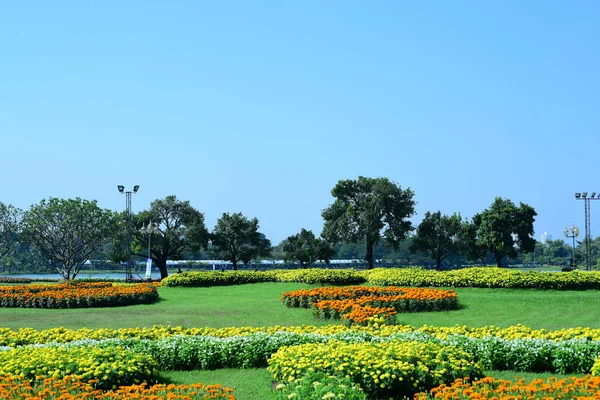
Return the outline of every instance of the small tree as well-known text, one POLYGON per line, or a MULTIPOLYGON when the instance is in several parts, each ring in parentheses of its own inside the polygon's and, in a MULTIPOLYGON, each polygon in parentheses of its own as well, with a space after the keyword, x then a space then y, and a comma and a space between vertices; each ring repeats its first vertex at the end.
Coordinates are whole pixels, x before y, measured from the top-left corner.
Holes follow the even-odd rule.
POLYGON ((417 228, 417 234, 411 243, 410 250, 413 254, 419 251, 428 252, 435 261, 437 270, 440 269, 442 261, 459 250, 459 235, 462 225, 462 220, 460 214, 453 214, 452 216, 442 215, 440 211, 434 213, 426 212, 424 219, 417 228))
POLYGON ((258 257, 269 257, 271 253, 271 243, 265 236, 258 231, 259 225, 257 217, 250 220, 240 213, 229 214, 224 212, 222 216, 218 221, 211 235, 212 248, 214 256, 220 259, 231 261, 233 265, 233 269, 237 271, 237 263, 241 261, 247 264, 252 260, 258 257))
POLYGON ((302 228, 300 233, 290 236, 284 241, 283 248, 285 260, 287 261, 291 260, 296 261, 300 264, 302 268, 306 268, 318 260, 324 261, 328 263, 335 253, 334 251, 326 241, 320 238, 316 238, 312 231, 302 228))
POLYGON ((66 280, 75 278, 86 261, 106 243, 110 240, 116 227, 116 215, 113 211, 102 209, 97 206, 97 202, 79 199, 67 199, 49 198, 31 207, 23 216, 23 236, 25 240, 34 245, 59 273, 66 280))
POLYGON ((409 189, 404 190, 398 185, 385 178, 368 178, 359 176, 358 180, 342 180, 338 182, 331 192, 336 201, 323 211, 322 215, 325 221, 323 232, 323 237, 330 242, 335 243, 342 241, 355 243, 362 239, 366 239, 366 252, 365 259, 370 270, 374 267, 374 259, 373 248, 383 238, 385 244, 395 249, 399 248, 400 243, 413 228, 409 218, 413 216, 415 203, 413 199, 414 193, 409 189))
MULTIPOLYGON (((192 207, 188 201, 179 201, 174 194, 161 199, 155 200, 150 204, 150 208, 134 216, 133 221, 134 226, 133 239, 134 255, 147 258, 148 233, 139 230, 151 221, 158 228, 152 234, 151 247, 151 258, 156 264, 161 274, 161 279, 168 277, 167 261, 181 259, 185 252, 195 252, 207 247, 209 234, 205 226, 203 213, 192 207)), ((118 259, 120 251, 113 251, 114 258, 118 259)), ((120 240, 117 234, 117 247, 120 240)), ((125 230, 125 224, 121 224, 125 230)))
POLYGON ((513 258, 517 256, 519 250, 525 253, 530 252, 534 250, 536 241, 533 237, 533 224, 537 214, 533 208, 527 204, 521 203, 518 208, 511 200, 496 197, 491 206, 480 214, 473 217, 473 228, 476 228, 475 237, 476 245, 494 254, 497 266, 502 268, 502 259, 506 256, 513 258))

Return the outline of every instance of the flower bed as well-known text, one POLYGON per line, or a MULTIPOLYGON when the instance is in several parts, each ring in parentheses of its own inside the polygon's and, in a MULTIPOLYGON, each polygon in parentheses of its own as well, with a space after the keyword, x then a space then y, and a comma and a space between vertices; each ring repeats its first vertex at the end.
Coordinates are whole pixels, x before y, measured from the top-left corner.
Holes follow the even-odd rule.
POLYGON ((82 283, 71 282, 66 284, 46 285, 6 286, 0 287, 0 307, 38 308, 51 308, 55 309, 70 308, 107 307, 123 306, 137 304, 149 304, 157 301, 159 297, 156 287, 152 284, 116 285, 106 282, 82 283))
POLYGON ((287 307, 300 307, 305 308, 312 307, 316 317, 320 319, 341 319, 350 324, 365 325, 374 318, 382 318, 385 323, 389 324, 394 322, 393 316, 399 312, 435 311, 457 309, 458 305, 457 294, 451 290, 389 287, 383 288, 358 286, 350 287, 331 287, 287 292, 282 295, 281 300, 287 307))
POLYGON ((600 289, 600 272, 587 272, 573 271, 569 273, 555 272, 520 271, 493 267, 478 267, 447 271, 436 271, 417 268, 399 269, 389 269, 379 268, 363 272, 363 275, 368 282, 379 285, 446 287, 471 287, 494 288, 533 289, 578 290, 600 289))
POLYGON ((444 382, 450 383, 459 377, 467 376, 473 378, 484 376, 482 370, 469 354, 459 349, 432 343, 406 342, 370 343, 346 343, 333 341, 325 344, 309 344, 282 348, 269 359, 269 371, 273 373, 275 379, 281 382, 287 382, 297 379, 310 372, 321 372, 327 375, 346 377, 359 386, 370 396, 377 398, 395 397, 400 395, 411 395, 417 392, 430 389, 444 382))
POLYGON ((68 375, 77 375, 82 382, 87 382, 92 379, 97 381, 96 386, 101 389, 108 389, 117 386, 144 382, 151 383, 155 381, 158 375, 158 363, 150 356, 143 354, 137 354, 117 346, 113 346, 102 348, 95 346, 76 346, 22 347, 6 351, 0 351, 0 375, 7 374, 21 376, 26 380, 35 381, 42 377, 49 377, 60 379, 68 375))
POLYGON ((149 387, 145 384, 124 386, 107 391, 103 391, 95 388, 96 380, 85 383, 80 381, 78 376, 70 375, 60 378, 46 378, 33 382, 11 375, 2 375, 0 379, 0 398, 7 400, 35 399, 40 400, 68 399, 72 400, 95 399, 137 399, 144 400, 171 399, 187 399, 191 400, 220 399, 235 400, 232 389, 223 387, 219 385, 204 385, 200 383, 188 385, 172 385, 157 384, 149 387))
POLYGON ((486 377, 472 383, 465 379, 459 379, 450 385, 442 385, 433 389, 428 393, 420 393, 415 396, 415 400, 425 400, 442 398, 458 400, 475 399, 538 399, 542 400, 551 399, 595 399, 600 397, 600 377, 586 376, 582 378, 574 377, 562 379, 551 378, 547 380, 538 379, 527 383, 523 380, 514 382, 486 377))
POLYGON ((231 271, 223 272, 219 271, 205 272, 189 272, 174 274, 162 280, 163 286, 175 286, 198 287, 221 286, 267 282, 293 282, 313 284, 331 284, 338 285, 362 283, 365 282, 364 276, 359 272, 352 270, 310 269, 302 269, 298 270, 276 270, 260 272, 244 271, 231 271))

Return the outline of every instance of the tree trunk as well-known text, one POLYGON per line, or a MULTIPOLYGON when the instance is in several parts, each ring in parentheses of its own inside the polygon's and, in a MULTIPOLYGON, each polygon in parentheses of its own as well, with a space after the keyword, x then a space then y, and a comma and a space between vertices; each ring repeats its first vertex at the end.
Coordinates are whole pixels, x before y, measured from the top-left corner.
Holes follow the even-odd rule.
POLYGON ((366 261, 368 265, 368 269, 372 269, 374 268, 373 255, 373 249, 374 245, 373 241, 368 238, 367 239, 367 252, 365 258, 366 261))
POLYGON ((167 264, 167 260, 165 259, 157 259, 156 262, 156 264, 159 269, 161 276, 161 280, 166 278, 168 277, 167 264))
POLYGON ((441 262, 442 260, 440 256, 437 256, 436 259, 436 268, 437 270, 441 270, 441 262))
POLYGON ((237 269, 237 259, 234 258, 232 261, 233 266, 233 270, 236 271, 237 271, 238 267, 237 269))
POLYGON ((500 253, 496 252, 494 252, 495 257, 497 265, 498 268, 502 268, 502 255, 500 253))

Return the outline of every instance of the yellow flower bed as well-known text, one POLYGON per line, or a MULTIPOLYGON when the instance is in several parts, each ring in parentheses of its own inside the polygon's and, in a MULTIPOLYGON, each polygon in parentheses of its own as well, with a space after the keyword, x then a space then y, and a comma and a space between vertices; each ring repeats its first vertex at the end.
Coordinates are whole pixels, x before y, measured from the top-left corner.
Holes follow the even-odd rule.
POLYGON ((307 344, 295 346, 283 347, 270 358, 268 370, 273 373, 275 379, 281 382, 288 382, 300 378, 309 372, 321 372, 325 374, 349 378, 371 396, 378 398, 401 395, 410 395, 419 391, 426 390, 445 382, 449 383, 460 377, 468 376, 475 378, 483 376, 481 366, 474 362, 470 354, 455 347, 447 346, 431 343, 407 342, 398 342, 376 343, 372 342, 348 344, 342 342, 332 341, 327 343, 307 344))
POLYGON ((575 399, 595 399, 600 398, 600 378, 588 376, 582 378, 574 377, 562 379, 551 378, 547 380, 538 379, 528 382, 521 380, 514 382, 503 380, 497 380, 493 378, 485 378, 471 383, 467 380, 459 379, 449 386, 443 385, 433 389, 428 393, 420 393, 415 396, 415 400, 444 399, 460 400, 475 399, 538 399, 543 400, 562 399, 566 400, 575 399))
POLYGON ((147 400, 170 399, 183 399, 194 400, 217 399, 235 400, 232 389, 216 385, 204 385, 200 383, 188 385, 171 385, 157 384, 149 387, 145 384, 124 386, 105 391, 94 388, 95 380, 86 383, 79 381, 77 376, 69 375, 62 378, 47 378, 32 383, 27 380, 10 375, 0 376, 0 398, 7 400, 33 399, 38 400, 53 400, 114 399, 134 399, 147 400))
POLYGON ((448 287, 469 287, 502 288, 575 290, 592 289, 600 289, 600 272, 589 272, 573 271, 568 273, 560 272, 545 272, 529 271, 525 272, 503 268, 489 267, 478 267, 447 271, 426 270, 419 268, 395 269, 379 268, 362 272, 363 275, 368 282, 379 285, 413 286, 448 287))
POLYGON ((82 382, 96 379, 98 388, 106 389, 123 385, 146 382, 154 382, 158 375, 157 362, 150 356, 131 353, 120 347, 99 348, 88 346, 74 346, 72 347, 47 347, 43 348, 31 347, 22 347, 0 352, 0 375, 15 375, 31 381, 38 380, 42 377, 49 377, 59 379, 69 375, 77 375, 82 382))

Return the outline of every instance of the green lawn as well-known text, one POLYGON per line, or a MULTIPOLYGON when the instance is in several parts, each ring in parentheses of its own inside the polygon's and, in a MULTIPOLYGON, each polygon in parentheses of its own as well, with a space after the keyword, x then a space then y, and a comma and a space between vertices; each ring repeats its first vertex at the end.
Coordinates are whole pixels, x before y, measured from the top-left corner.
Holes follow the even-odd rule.
MULTIPOLYGON (((0 326, 16 329, 23 327, 42 329, 62 326, 74 329, 85 327, 94 328, 145 327, 155 325, 164 325, 194 327, 263 326, 286 325, 324 325, 325 322, 314 319, 310 311, 303 309, 288 309, 279 302, 282 292, 316 286, 292 283, 261 283, 226 287, 198 288, 159 288, 161 301, 153 305, 146 305, 112 308, 57 310, 0 308, 0 326)), ((475 327, 489 325, 504 327, 521 323, 534 328, 551 330, 579 326, 600 328, 600 294, 596 291, 548 291, 460 288, 457 291, 462 309, 454 311, 407 314, 399 315, 398 320, 402 323, 416 325, 452 326, 458 324, 475 327)), ((202 382, 206 384, 218 383, 235 388, 237 399, 273 399, 271 375, 264 369, 236 370, 229 369, 212 371, 170 371, 161 373, 163 382, 182 383, 202 382)), ((526 378, 548 377, 552 374, 530 374, 502 371, 488 371, 489 375, 510 380, 516 375, 526 378)))
MULTIPOLYGON (((161 299, 157 304, 110 308, 56 310, 0 308, 0 326, 16 329, 23 327, 42 329, 62 326, 74 329, 85 327, 92 328, 148 327, 154 325, 164 325, 194 327, 264 326, 285 325, 324 325, 325 322, 314 319, 309 310, 286 308, 279 302, 282 292, 315 286, 293 283, 260 283, 225 287, 197 288, 159 288, 161 299)), ((520 323, 537 329, 544 328, 549 330, 581 326, 600 328, 600 294, 595 291, 553 291, 459 288, 457 292, 463 308, 457 311, 403 314, 398 317, 399 322, 416 326, 429 325, 443 326, 466 325, 475 327, 489 325, 504 327, 520 323)))

